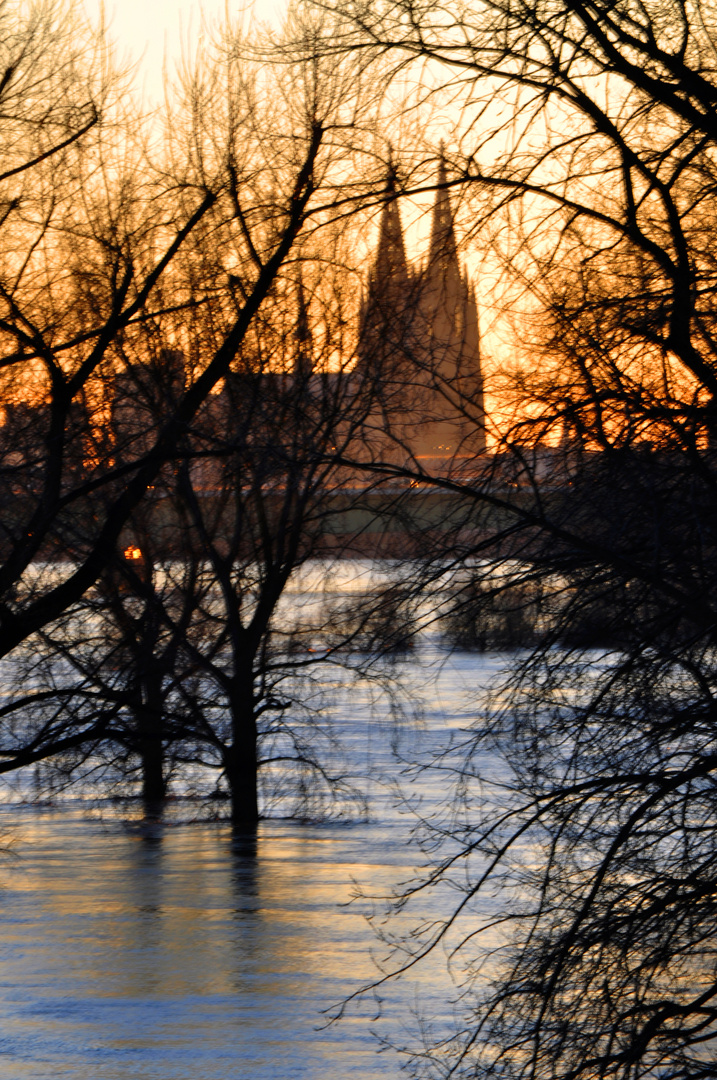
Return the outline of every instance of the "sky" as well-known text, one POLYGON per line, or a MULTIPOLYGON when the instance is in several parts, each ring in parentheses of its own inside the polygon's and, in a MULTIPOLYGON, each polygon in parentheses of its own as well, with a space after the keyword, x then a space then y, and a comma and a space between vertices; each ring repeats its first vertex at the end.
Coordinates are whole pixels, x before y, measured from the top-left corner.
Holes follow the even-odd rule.
POLYGON ((174 0, 84 0, 84 6, 89 16, 94 20, 98 19, 103 8, 111 37, 116 43, 119 54, 140 62, 137 85, 142 88, 148 100, 162 100, 162 73, 165 59, 170 71, 175 63, 181 59, 183 44, 192 47, 196 42, 201 27, 203 11, 212 21, 222 18, 227 9, 233 17, 245 10, 249 19, 274 20, 285 7, 285 0, 257 0, 252 4, 239 0, 174 0))
MULTIPOLYGON (((246 20, 278 21, 286 8, 288 0, 176 0, 80 0, 91 19, 98 20, 103 9, 110 37, 116 44, 119 57, 138 61, 138 68, 135 86, 143 91, 147 106, 163 101, 163 70, 165 63, 170 74, 181 59, 183 46, 191 55, 197 42, 202 24, 202 13, 212 22, 220 21, 227 11, 234 18, 244 11, 246 20)), ((430 216, 425 214, 432 202, 430 198, 419 201, 412 207, 404 203, 402 214, 409 254, 413 259, 425 256, 430 216)), ((483 314, 484 342, 491 336, 491 330, 485 336, 486 318, 483 314)), ((470 254, 466 253, 471 269, 475 273, 470 254)))

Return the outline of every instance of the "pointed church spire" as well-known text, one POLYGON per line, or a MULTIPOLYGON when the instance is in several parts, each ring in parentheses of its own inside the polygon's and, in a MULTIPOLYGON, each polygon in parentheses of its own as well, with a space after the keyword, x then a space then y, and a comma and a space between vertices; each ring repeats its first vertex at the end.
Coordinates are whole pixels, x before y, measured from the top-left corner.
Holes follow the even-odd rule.
POLYGON ((376 284, 381 289, 390 283, 392 289, 404 285, 408 278, 408 267, 396 191, 396 170, 389 147, 389 160, 384 198, 385 200, 379 230, 379 239, 374 274, 376 284))
POLYGON ((407 260, 399 209, 395 167, 389 146, 389 159, 383 201, 376 257, 368 275, 367 289, 360 306, 359 370, 383 373, 401 363, 409 346, 408 341, 415 318, 415 297, 412 293, 413 276, 407 260))
POLYGON ((435 200, 433 210, 429 254, 422 281, 422 309, 436 355, 435 360, 445 371, 457 362, 463 332, 466 298, 466 288, 463 280, 455 236, 453 214, 448 191, 445 158, 441 143, 435 200))
POLYGON ((458 258, 453 216, 447 184, 447 177, 443 143, 441 142, 436 193, 433 211, 427 272, 434 277, 439 276, 443 279, 444 286, 455 287, 460 279, 460 267, 458 258))
POLYGON ((485 451, 483 386, 481 372, 478 309, 474 287, 459 261, 444 153, 441 145, 431 230, 429 259, 418 273, 407 262, 399 212, 395 167, 389 162, 376 256, 368 275, 367 288, 360 304, 358 358, 353 377, 368 376, 376 404, 369 424, 388 438, 380 452, 399 459, 443 461, 449 469, 485 451), (470 424, 455 401, 471 401, 476 416, 470 424))

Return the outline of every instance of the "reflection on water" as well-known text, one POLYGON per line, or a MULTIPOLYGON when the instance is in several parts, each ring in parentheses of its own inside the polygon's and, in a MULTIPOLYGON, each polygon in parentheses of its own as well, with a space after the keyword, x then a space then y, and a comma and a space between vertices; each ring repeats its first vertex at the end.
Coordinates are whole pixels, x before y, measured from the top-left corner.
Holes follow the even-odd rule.
MULTIPOLYGON (((407 844, 412 820, 397 810, 382 783, 398 770, 390 748, 397 734, 363 711, 354 697, 350 710, 344 702, 342 720, 352 752, 372 774, 372 814, 369 822, 346 825, 263 821, 256 839, 235 836, 226 824, 176 824, 147 833, 106 811, 89 819, 86 806, 70 803, 58 809, 3 807, 0 829, 15 842, 3 865, 0 915, 0 1075, 11 1080, 66 1078, 73 1080, 263 1080, 294 1077, 374 1078, 398 1074, 398 1057, 378 1054, 371 1028, 398 1038, 416 998, 444 1002, 439 965, 387 990, 381 1019, 374 1023, 375 1001, 366 1001, 336 1025, 320 1031, 321 1011, 376 974, 369 952, 374 940, 357 905, 346 906, 354 878, 375 895, 409 876, 416 854, 407 844)), ((467 694, 482 661, 464 656, 443 668, 427 705, 428 722, 399 736, 422 752, 465 717, 467 694)), ((443 794, 426 774, 420 780, 424 811, 443 794)))

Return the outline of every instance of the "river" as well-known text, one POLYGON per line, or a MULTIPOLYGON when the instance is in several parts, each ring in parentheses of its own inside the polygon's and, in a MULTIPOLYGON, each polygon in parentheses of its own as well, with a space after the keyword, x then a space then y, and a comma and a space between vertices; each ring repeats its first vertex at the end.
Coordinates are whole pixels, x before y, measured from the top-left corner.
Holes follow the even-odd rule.
POLYGON ((7 845, 2 859, 0 921, 0 1077, 17 1080, 286 1080, 290 1077, 376 1080, 399 1075, 401 1055, 391 1048, 379 1054, 379 1037, 399 1045, 415 1039, 416 1010, 428 1014, 439 1028, 450 1023, 451 984, 439 955, 393 983, 351 1005, 342 1019, 326 1027, 326 1010, 377 976, 382 949, 365 917, 372 905, 365 895, 382 896, 413 875, 423 857, 411 839, 417 817, 396 797, 397 780, 422 815, 430 816, 449 794, 443 773, 406 771, 408 761, 426 760, 474 718, 481 693, 499 659, 462 653, 446 655, 426 645, 401 665, 416 706, 416 718, 398 721, 369 703, 371 693, 352 685, 331 704, 337 732, 368 797, 368 813, 347 821, 294 822, 272 817, 261 822, 256 841, 233 834, 227 823, 202 821, 203 807, 180 799, 165 826, 142 826, 127 804, 67 798, 42 806, 7 801, 0 811, 0 829, 7 845), (358 887, 365 897, 349 904, 358 887))

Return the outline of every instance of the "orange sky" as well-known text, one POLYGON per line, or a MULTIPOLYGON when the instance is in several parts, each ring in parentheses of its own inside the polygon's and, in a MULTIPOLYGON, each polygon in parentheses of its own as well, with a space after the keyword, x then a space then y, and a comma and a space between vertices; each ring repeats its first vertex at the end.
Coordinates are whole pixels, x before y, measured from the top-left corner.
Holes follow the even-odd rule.
POLYGON ((83 0, 84 9, 93 21, 99 20, 103 8, 111 37, 118 47, 119 54, 140 62, 138 84, 142 87, 148 100, 161 101, 163 93, 162 70, 166 60, 170 72, 175 64, 181 59, 183 47, 191 49, 198 41, 202 22, 202 11, 211 22, 222 19, 227 10, 235 18, 244 8, 248 19, 270 20, 285 9, 286 0, 258 0, 253 6, 240 0, 201 0, 83 0))

